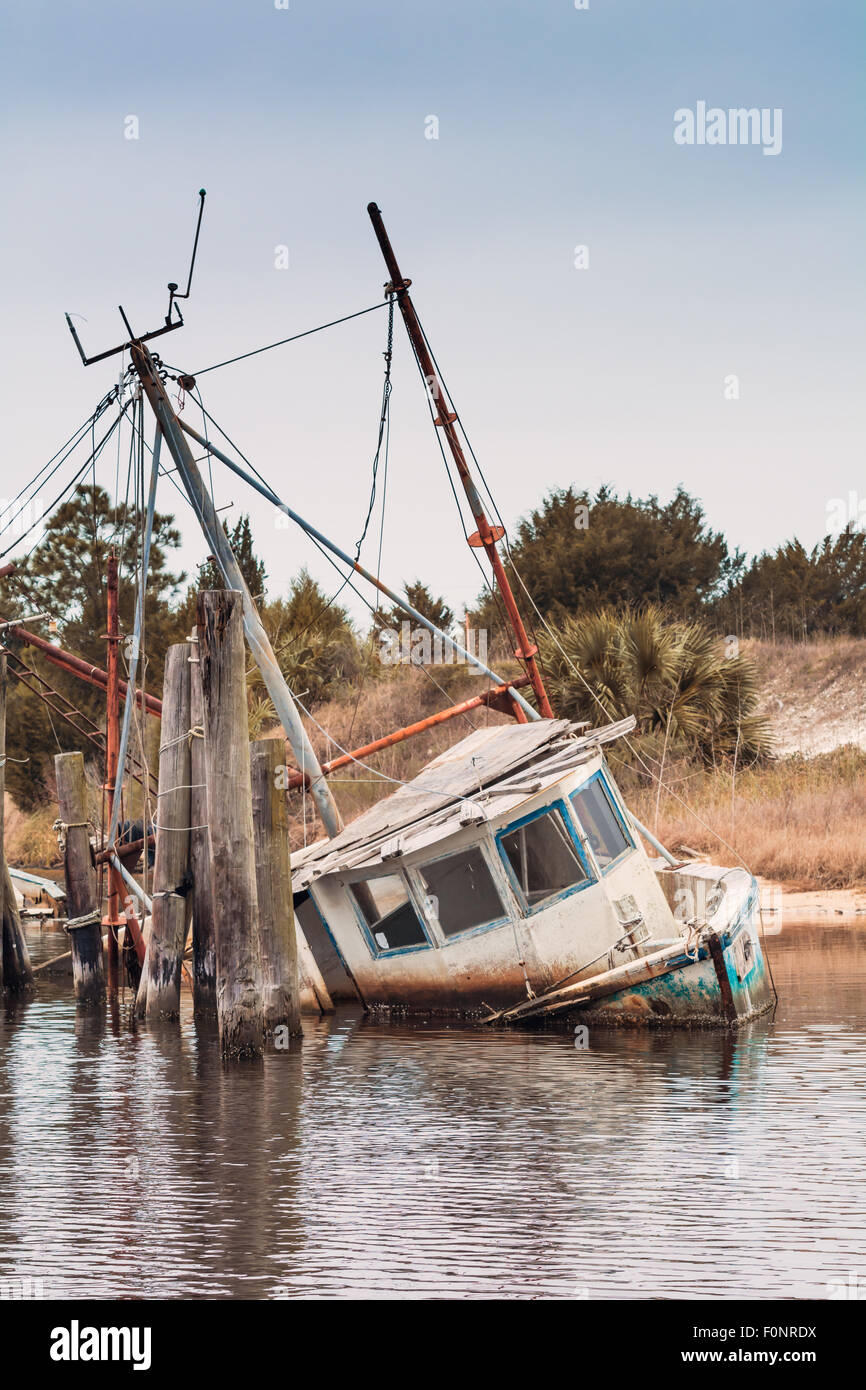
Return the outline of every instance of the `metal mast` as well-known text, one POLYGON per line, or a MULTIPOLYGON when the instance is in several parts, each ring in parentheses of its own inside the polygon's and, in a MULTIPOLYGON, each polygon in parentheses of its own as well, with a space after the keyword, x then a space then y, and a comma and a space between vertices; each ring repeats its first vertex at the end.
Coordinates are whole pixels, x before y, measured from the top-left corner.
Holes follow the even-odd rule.
POLYGON ((437 411, 434 424, 443 430, 478 529, 468 540, 471 547, 485 549, 516 639, 515 655, 524 665, 543 717, 552 719, 553 715, 536 659, 538 648, 528 637, 497 547, 504 534, 503 528, 490 526, 482 501, 471 475, 456 428, 457 414, 448 410, 448 399, 436 370, 408 290, 411 281, 402 276, 378 206, 371 201, 367 209, 391 279, 387 291, 395 293, 414 351, 437 411))
POLYGON ((327 834, 333 839, 343 827, 343 821, 309 739, 291 693, 283 676, 253 600, 220 522, 152 357, 140 339, 129 343, 132 360, 189 498, 228 588, 241 591, 243 607, 243 624, 248 643, 300 768, 309 776, 311 791, 327 834))

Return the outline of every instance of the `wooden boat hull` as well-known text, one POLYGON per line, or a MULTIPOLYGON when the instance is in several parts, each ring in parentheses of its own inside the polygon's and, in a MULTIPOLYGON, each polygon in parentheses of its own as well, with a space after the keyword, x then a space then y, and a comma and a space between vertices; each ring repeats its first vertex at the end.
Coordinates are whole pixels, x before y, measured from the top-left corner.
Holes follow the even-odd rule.
MULTIPOLYGON (((334 845, 325 841, 299 856, 294 879, 296 918, 335 1005, 348 1000, 372 1009, 477 1017, 488 1024, 557 1019, 587 1024, 733 1028, 769 1009, 775 997, 759 940, 757 883, 744 869, 649 859, 599 749, 575 739, 517 775, 511 769, 509 748, 491 754, 492 732, 486 745, 478 732, 418 775, 426 798, 401 815, 399 793, 375 809, 377 816, 334 845), (497 778, 482 808, 483 786, 470 801, 454 769, 472 757, 497 778), (432 776, 434 770, 454 804, 440 812, 432 776), (530 897, 530 871, 537 874, 537 897, 530 897)), ((523 726, 522 732, 505 730, 510 739, 540 738, 539 730, 523 726)))
POLYGON ((774 1005, 774 994, 755 919, 753 915, 738 922, 732 930, 716 939, 720 949, 714 953, 709 944, 700 944, 695 960, 684 955, 668 971, 571 1010, 566 1017, 575 1025, 605 1026, 699 1027, 712 1028, 738 1027, 769 1011, 774 1005))

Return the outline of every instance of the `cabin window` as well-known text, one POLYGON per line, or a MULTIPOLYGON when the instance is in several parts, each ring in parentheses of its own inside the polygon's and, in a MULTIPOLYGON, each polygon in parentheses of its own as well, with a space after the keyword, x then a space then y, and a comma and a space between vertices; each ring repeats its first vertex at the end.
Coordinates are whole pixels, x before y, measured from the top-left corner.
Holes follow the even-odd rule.
POLYGON ((601 869, 605 870, 626 851, 634 847, 634 842, 627 834, 602 779, 597 777, 571 796, 571 800, 581 825, 601 869))
POLYGON ((527 906, 532 907, 559 893, 588 881, 588 876, 560 812, 552 809, 498 836, 499 843, 527 906))
POLYGON ((430 944, 410 900, 402 875, 394 874, 369 879, 349 886, 349 892, 368 928, 377 952, 430 944))
POLYGON ((437 918, 443 934, 448 937, 500 920, 507 915, 482 849, 476 846, 465 851, 448 856, 423 866, 418 870, 431 903, 432 914, 437 918))

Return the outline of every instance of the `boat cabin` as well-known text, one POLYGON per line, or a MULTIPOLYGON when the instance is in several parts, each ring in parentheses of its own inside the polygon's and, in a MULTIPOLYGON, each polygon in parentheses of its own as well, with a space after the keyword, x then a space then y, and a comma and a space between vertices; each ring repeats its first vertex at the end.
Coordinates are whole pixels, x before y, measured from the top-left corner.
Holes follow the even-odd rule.
POLYGON ((680 932, 603 754, 602 745, 632 729, 633 719, 591 730, 563 719, 479 729, 427 765, 415 778, 346 827, 340 835, 292 855, 296 919, 334 1001, 359 1000, 365 1005, 468 1012, 505 1008, 571 980, 622 964, 680 932))

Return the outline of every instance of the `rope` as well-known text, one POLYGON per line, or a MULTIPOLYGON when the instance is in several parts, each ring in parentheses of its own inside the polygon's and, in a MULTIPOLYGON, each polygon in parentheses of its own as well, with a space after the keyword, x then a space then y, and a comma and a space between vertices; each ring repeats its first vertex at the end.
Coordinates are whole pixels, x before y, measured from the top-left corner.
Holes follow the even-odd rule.
POLYGON ((158 750, 160 754, 181 743, 186 739, 191 747, 193 739, 197 737, 204 738, 204 727, 200 726, 194 726, 177 737, 160 746, 158 750))
POLYGON ((66 823, 59 819, 53 822, 52 829, 56 832, 58 845, 60 849, 61 854, 65 854, 68 830, 74 828, 87 828, 95 833, 95 828, 92 819, 80 822, 66 823))
POLYGON ((201 830, 210 828, 208 823, 192 826, 173 826, 163 825, 154 821, 154 828, 158 831, 174 831, 180 833, 187 833, 191 831, 201 830))
POLYGON ((85 914, 75 918, 67 919, 64 929, 68 932, 80 929, 90 925, 101 923, 101 913, 97 907, 85 914))
POLYGON ((355 562, 359 560, 363 543, 367 534, 376 499, 377 479, 382 445, 389 419, 389 401, 392 388, 391 377, 391 365, 393 353, 394 305, 395 295, 391 294, 388 298, 389 313, 388 317, 387 346, 384 354, 385 362, 385 369, 377 444, 372 467, 372 483, 368 508, 361 535, 356 543, 355 552, 355 562))

